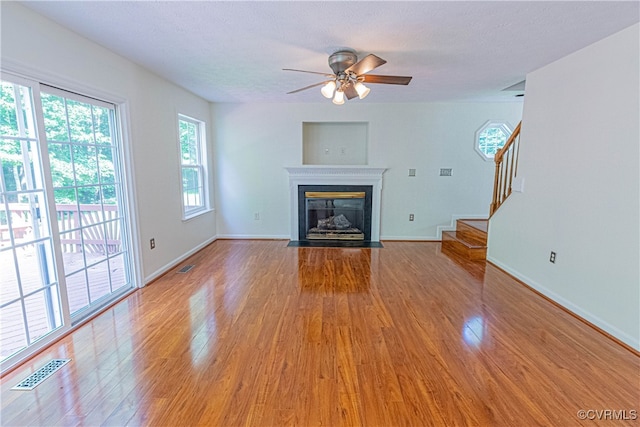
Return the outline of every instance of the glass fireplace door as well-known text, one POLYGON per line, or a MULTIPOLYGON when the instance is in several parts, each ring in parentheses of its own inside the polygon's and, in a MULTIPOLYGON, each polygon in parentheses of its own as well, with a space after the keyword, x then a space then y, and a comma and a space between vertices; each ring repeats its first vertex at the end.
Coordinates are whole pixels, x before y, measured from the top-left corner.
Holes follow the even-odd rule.
POLYGON ((365 192, 305 192, 305 208, 307 229, 306 240, 364 240, 365 204, 365 192))

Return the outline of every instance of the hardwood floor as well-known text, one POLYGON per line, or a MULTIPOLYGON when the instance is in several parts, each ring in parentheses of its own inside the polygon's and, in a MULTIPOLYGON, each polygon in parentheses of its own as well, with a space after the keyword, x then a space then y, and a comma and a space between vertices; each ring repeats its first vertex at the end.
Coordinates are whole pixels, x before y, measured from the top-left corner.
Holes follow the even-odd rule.
POLYGON ((187 274, 171 272, 137 292, 2 379, 1 425, 135 425, 278 426, 282 425, 417 426, 534 426, 613 425, 602 411, 614 411, 619 424, 639 425, 634 415, 640 408, 640 358, 540 297, 490 264, 452 259, 439 252, 440 243, 385 242, 385 249, 287 248, 285 241, 217 241, 183 263, 196 266, 187 274), (33 391, 10 391, 11 387, 53 357, 74 359, 33 391), (580 420, 578 410, 590 411, 587 420, 580 420))

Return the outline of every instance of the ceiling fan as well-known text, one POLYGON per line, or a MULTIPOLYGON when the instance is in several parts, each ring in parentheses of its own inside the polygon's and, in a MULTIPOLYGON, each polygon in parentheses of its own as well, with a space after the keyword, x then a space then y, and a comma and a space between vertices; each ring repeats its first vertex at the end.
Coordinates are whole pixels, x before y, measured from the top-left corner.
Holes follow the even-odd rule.
POLYGON ((333 97, 333 103, 339 105, 345 104, 344 97, 351 99, 357 96, 361 99, 367 96, 370 91, 363 83, 385 84, 408 85, 413 77, 401 76, 376 75, 366 74, 388 61, 370 53, 358 62, 355 51, 344 49, 335 52, 329 56, 328 62, 334 74, 285 68, 283 70, 309 73, 322 75, 329 79, 324 81, 286 93, 291 94, 319 86, 324 85, 321 91, 322 95, 329 99, 333 97))

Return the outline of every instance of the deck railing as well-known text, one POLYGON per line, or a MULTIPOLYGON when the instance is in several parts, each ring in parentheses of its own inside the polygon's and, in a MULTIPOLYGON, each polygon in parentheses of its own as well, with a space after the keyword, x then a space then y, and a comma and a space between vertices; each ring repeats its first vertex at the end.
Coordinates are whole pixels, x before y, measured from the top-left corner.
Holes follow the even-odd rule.
POLYGON ((517 174, 519 150, 520 139, 521 121, 515 129, 505 144, 496 154, 494 158, 495 164, 495 173, 493 197, 490 209, 490 216, 492 216, 510 195, 512 191, 512 187, 513 181, 517 174))
MULTIPOLYGON (((117 205, 83 204, 79 205, 73 204, 56 204, 57 221, 62 252, 67 253, 80 253, 84 248, 86 252, 95 253, 115 253, 121 251, 121 221, 117 205)), ((14 239, 21 241, 29 241, 29 232, 32 232, 32 207, 27 203, 8 203, 14 232, 14 239)), ((3 224, 2 241, 8 240, 8 226, 3 224)))

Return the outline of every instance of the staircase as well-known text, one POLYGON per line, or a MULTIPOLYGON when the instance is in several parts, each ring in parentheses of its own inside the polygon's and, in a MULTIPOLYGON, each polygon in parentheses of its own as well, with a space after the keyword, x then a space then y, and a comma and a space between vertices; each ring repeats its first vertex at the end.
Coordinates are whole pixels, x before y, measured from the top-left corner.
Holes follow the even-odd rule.
MULTIPOLYGON (((443 253, 452 254, 467 260, 478 261, 486 260, 487 247, 488 219, 457 219, 455 231, 443 231, 441 249, 443 253)), ((493 198, 490 208, 490 217, 495 213, 511 194, 513 181, 517 175, 521 125, 521 121, 505 144, 496 154, 494 158, 496 168, 495 172, 493 198)))
POLYGON ((456 221, 456 231, 442 231, 442 252, 457 255, 469 260, 478 261, 486 260, 487 246, 487 242, 488 220, 482 219, 460 219, 456 221))
POLYGON ((516 127, 514 131, 505 144, 496 154, 494 158, 495 166, 495 174, 493 198, 490 208, 490 218, 511 194, 513 181, 517 175, 521 127, 522 121, 516 127))

